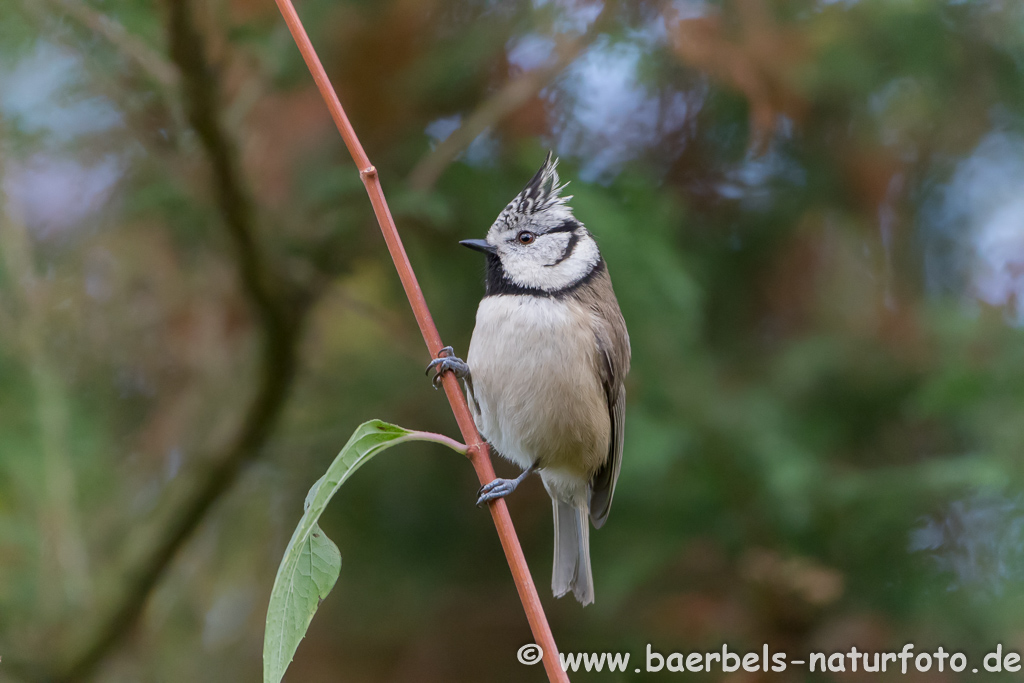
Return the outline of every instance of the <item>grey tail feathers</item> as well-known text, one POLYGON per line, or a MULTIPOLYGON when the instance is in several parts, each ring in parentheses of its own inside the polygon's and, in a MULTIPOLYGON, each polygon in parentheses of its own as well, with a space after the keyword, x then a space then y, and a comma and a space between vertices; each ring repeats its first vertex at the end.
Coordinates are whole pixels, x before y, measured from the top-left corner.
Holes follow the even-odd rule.
POLYGON ((552 499, 554 522, 554 560, 552 580, 552 590, 555 597, 561 597, 571 590, 578 601, 584 606, 594 602, 594 593, 590 559, 588 508, 586 501, 579 507, 571 503, 552 499))

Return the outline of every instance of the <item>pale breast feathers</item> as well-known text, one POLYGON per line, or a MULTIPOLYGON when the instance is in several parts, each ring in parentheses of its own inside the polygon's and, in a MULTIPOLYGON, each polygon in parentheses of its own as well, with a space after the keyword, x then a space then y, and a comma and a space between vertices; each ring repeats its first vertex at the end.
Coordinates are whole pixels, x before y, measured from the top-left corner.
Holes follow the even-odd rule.
POLYGON ((479 406, 478 426, 484 436, 502 455, 525 468, 534 463, 550 468, 568 468, 588 477, 600 468, 607 456, 611 434, 603 378, 595 371, 602 355, 594 337, 593 310, 579 302, 527 296, 493 296, 481 302, 467 360, 472 372, 473 398, 479 406))

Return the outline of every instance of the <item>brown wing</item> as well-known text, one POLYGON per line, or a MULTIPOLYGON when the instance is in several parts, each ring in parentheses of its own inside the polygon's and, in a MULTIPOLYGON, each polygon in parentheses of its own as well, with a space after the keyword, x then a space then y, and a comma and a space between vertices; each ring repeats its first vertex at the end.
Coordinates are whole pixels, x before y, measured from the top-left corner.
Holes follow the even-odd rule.
POLYGON ((591 482, 590 518, 595 528, 601 528, 606 520, 610 509, 616 483, 620 473, 624 436, 625 386, 620 386, 618 396, 611 408, 610 414, 612 427, 609 459, 595 475, 591 482))
POLYGON ((594 331, 599 353, 597 370, 606 394, 610 426, 610 443, 608 458, 591 480, 590 518, 595 528, 601 528, 608 515, 621 466, 624 436, 625 394, 624 380, 629 370, 630 350, 628 334, 607 273, 604 271, 587 297, 595 315, 594 331))

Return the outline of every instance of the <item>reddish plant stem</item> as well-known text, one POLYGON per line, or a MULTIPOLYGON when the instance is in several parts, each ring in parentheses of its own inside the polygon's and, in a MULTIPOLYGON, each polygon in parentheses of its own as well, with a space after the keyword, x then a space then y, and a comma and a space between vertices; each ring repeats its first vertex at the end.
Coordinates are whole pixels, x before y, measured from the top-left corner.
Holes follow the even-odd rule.
MULTIPOLYGON (((276 0, 279 9, 308 67, 346 145, 359 170, 390 253, 431 356, 436 357, 443 345, 401 240, 384 196, 377 172, 367 156, 329 80, 291 0, 276 0)), ((498 499, 488 505, 536 643, 542 647, 545 670, 551 682, 568 683, 568 678, 560 665, 557 648, 504 500, 498 499)), ((444 373, 442 383, 467 447, 467 453, 482 486, 495 478, 487 444, 480 438, 457 380, 452 373, 444 373)))

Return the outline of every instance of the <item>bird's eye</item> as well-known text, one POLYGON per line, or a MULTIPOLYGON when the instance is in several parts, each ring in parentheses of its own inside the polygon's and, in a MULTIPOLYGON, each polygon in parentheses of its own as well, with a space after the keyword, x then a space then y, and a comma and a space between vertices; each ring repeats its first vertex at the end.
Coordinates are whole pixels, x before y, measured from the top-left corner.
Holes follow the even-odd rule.
POLYGON ((517 236, 517 240, 522 244, 527 245, 532 243, 535 239, 534 233, 527 231, 520 231, 517 236))

